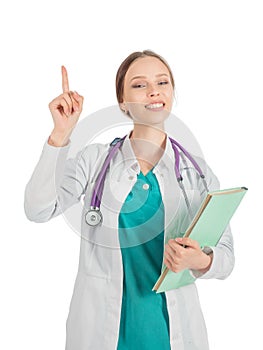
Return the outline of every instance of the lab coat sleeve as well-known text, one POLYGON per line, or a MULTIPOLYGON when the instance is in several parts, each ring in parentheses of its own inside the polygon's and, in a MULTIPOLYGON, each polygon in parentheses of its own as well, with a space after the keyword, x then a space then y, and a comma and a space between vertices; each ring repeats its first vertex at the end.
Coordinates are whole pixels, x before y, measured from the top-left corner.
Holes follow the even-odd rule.
MULTIPOLYGON (((233 238, 231 230, 230 225, 228 225, 225 230, 221 238, 216 246, 211 248, 213 251, 213 258, 212 263, 210 268, 207 272, 203 274, 198 271, 191 270, 191 272, 195 278, 208 279, 214 278, 219 279, 224 279, 228 277, 231 273, 234 267, 235 262, 233 242, 233 238)), ((211 169, 206 165, 206 176, 208 187, 210 191, 216 190, 220 188, 219 182, 217 178, 213 173, 211 169)))
POLYGON ((50 146, 46 140, 40 158, 25 189, 24 200, 24 208, 26 216, 30 221, 39 222, 45 222, 55 217, 63 212, 78 201, 83 193, 87 184, 87 167, 80 151, 75 158, 67 159, 68 152, 70 147, 71 142, 70 140, 67 146, 59 147, 50 146))

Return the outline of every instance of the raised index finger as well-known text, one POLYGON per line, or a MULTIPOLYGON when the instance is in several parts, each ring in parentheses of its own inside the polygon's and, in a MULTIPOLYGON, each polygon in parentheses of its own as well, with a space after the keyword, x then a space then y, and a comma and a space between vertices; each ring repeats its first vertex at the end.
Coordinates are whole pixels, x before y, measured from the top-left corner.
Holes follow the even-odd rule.
POLYGON ((69 92, 69 87, 68 76, 66 68, 63 66, 61 67, 62 75, 62 85, 63 93, 65 92, 69 92))

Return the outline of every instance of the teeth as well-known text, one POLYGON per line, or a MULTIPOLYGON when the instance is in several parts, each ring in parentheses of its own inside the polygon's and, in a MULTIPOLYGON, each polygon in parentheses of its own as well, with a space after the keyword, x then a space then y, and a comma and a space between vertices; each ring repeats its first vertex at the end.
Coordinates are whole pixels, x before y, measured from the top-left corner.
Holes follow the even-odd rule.
POLYGON ((163 103, 153 103, 155 104, 150 104, 145 106, 145 107, 150 109, 159 108, 163 107, 163 103))

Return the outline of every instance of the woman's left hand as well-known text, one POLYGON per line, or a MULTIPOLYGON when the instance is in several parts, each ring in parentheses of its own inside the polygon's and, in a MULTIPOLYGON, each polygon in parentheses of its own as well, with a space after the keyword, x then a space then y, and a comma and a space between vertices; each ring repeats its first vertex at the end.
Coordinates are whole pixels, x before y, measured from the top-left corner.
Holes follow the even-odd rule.
POLYGON ((211 265, 212 261, 212 255, 207 255, 202 251, 198 242, 187 237, 182 238, 170 239, 165 246, 165 250, 164 255, 165 257, 164 262, 167 267, 174 272, 179 272, 185 269, 197 270, 204 273, 208 271, 211 265))

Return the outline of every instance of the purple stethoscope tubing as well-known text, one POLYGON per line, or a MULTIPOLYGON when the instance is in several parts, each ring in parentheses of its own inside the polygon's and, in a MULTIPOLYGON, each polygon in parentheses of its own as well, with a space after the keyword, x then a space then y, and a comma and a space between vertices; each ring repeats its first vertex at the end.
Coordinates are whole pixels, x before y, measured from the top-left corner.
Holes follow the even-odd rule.
POLYGON ((91 202, 90 206, 95 209, 99 210, 101 201, 103 186, 106 175, 106 172, 108 167, 111 160, 114 156, 116 152, 120 147, 123 141, 127 135, 126 134, 123 138, 118 140, 115 145, 111 146, 110 150, 106 158, 96 182, 91 200, 91 202))
MULTIPOLYGON (((99 224, 102 220, 102 215, 100 209, 100 207, 105 178, 110 162, 122 144, 127 135, 122 138, 115 138, 111 143, 109 152, 106 158, 96 181, 92 196, 90 205, 90 209, 87 213, 85 218, 87 223, 91 226, 95 226, 99 224)), ((204 174, 194 158, 190 155, 188 151, 176 141, 169 136, 175 155, 175 172, 177 180, 181 189, 183 193, 186 204, 190 215, 192 216, 191 207, 184 187, 182 183, 183 179, 179 170, 180 156, 178 148, 181 150, 184 155, 188 158, 203 181, 204 187, 208 193, 208 189, 204 174)))

